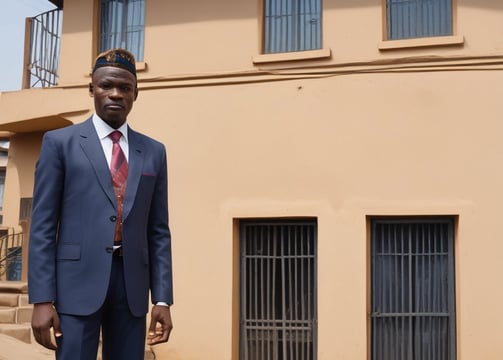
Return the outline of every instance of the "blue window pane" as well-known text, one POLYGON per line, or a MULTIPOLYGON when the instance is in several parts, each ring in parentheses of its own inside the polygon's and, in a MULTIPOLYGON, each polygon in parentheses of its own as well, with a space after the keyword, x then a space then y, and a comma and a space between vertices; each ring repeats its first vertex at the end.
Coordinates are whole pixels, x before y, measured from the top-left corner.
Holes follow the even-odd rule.
POLYGON ((144 55, 144 7, 145 3, 144 0, 101 0, 100 35, 100 52, 114 48, 125 48, 134 54, 137 61, 143 61, 144 55))
POLYGON ((312 50, 321 48, 321 0, 264 0, 264 53, 273 53, 312 50))
POLYGON ((387 0, 387 40, 405 39, 427 37, 452 35, 452 4, 451 0, 387 0))

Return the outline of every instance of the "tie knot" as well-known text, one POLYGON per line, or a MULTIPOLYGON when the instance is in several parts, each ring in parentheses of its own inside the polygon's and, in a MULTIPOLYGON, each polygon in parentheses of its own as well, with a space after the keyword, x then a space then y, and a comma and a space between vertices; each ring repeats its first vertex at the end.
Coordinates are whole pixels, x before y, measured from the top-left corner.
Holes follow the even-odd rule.
POLYGON ((109 136, 114 144, 115 143, 119 142, 120 138, 122 135, 120 131, 119 131, 116 130, 109 134, 109 136))

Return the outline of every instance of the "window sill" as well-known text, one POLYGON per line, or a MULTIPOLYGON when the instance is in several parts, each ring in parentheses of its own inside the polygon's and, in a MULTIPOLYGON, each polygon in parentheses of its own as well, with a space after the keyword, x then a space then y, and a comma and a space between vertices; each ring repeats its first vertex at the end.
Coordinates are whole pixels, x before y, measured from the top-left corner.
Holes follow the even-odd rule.
POLYGON ((379 44, 379 50, 389 50, 406 48, 421 47, 439 46, 446 45, 458 45, 464 43, 464 36, 440 36, 438 37, 428 37, 411 39, 391 40, 381 41, 379 44))
MULTIPOLYGON (((147 63, 145 62, 137 62, 135 63, 136 71, 137 73, 146 71, 147 67, 147 63)), ((88 75, 89 77, 93 77, 92 76, 93 71, 91 70, 88 75)))
POLYGON ((136 71, 138 72, 142 72, 146 71, 147 65, 147 63, 145 62, 136 62, 136 71))
POLYGON ((326 49, 303 51, 280 53, 261 54, 253 56, 253 63, 257 64, 264 63, 277 62, 292 61, 301 60, 318 59, 327 58, 331 57, 331 49, 326 49))

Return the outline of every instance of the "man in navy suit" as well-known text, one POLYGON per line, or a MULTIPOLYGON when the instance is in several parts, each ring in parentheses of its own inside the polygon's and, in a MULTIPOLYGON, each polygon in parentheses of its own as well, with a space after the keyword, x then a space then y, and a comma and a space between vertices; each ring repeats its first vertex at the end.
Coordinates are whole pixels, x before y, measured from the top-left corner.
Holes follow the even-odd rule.
POLYGON ((146 333, 146 315, 149 309, 149 290, 153 305, 146 343, 152 345, 168 341, 172 326, 170 307, 173 301, 172 280, 171 240, 168 222, 167 189, 167 164, 165 148, 162 144, 131 129, 125 121, 138 95, 135 61, 132 54, 122 49, 114 49, 99 55, 96 60, 89 89, 94 100, 95 114, 85 122, 49 132, 44 135, 39 159, 36 167, 29 249, 29 301, 34 304, 32 327, 36 341, 49 349, 56 349, 56 359, 69 360, 96 360, 100 331, 102 332, 103 360, 130 360, 143 359, 146 333), (118 158, 122 159, 121 180, 116 179, 114 167, 118 158), (55 344, 51 334, 51 327, 56 339, 55 344))

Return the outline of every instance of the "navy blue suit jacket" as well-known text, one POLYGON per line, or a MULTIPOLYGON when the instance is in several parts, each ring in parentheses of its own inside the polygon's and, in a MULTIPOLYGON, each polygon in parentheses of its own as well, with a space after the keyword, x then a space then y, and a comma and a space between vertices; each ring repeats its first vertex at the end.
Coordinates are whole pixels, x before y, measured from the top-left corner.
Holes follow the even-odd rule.
MULTIPOLYGON (((115 197, 110 173, 101 144, 91 119, 82 123, 48 132, 44 135, 39 159, 36 168, 29 250, 29 299, 31 303, 54 301, 58 312, 77 315, 89 315, 98 310, 103 303, 107 292, 112 261, 110 250, 113 244, 116 214, 115 197)), ((125 276, 125 284, 130 310, 137 317, 148 312, 149 288, 153 302, 163 301, 173 303, 172 285, 171 238, 168 223, 167 192, 167 164, 165 148, 161 143, 128 128, 129 158, 129 171, 123 211, 123 260, 125 276)))

